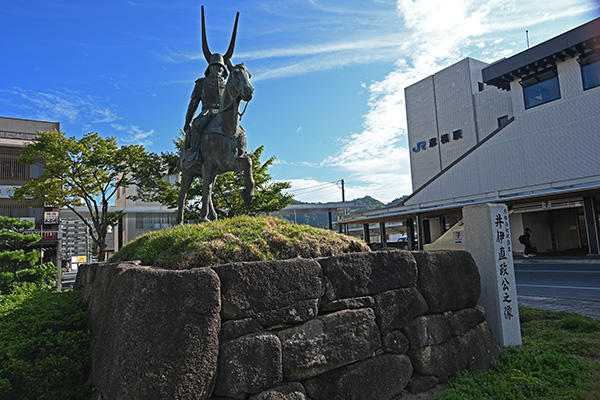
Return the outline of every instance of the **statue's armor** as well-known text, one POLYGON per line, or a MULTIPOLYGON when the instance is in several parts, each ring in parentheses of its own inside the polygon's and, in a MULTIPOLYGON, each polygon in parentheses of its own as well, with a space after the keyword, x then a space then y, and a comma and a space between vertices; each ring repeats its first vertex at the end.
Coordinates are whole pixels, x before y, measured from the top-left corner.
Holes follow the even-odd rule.
POLYGON ((202 100, 202 110, 211 109, 218 109, 225 89, 226 81, 220 77, 208 76, 208 77, 199 79, 198 81, 203 81, 202 94, 201 98, 202 100))
POLYGON ((206 77, 198 79, 191 96, 191 101, 197 105, 202 101, 202 112, 193 120, 191 128, 185 142, 185 147, 190 149, 192 153, 191 158, 201 160, 200 145, 201 134, 212 119, 218 112, 221 101, 226 85, 226 80, 220 77, 210 75, 206 77))

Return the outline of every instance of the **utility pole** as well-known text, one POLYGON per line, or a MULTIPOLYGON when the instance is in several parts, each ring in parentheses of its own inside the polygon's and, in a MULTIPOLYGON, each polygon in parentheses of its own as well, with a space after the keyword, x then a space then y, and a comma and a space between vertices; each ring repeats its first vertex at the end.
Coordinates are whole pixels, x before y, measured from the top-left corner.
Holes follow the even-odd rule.
MULTIPOLYGON (((345 192, 344 179, 341 179, 342 200, 343 203, 345 203, 345 192)), ((347 236, 348 233, 348 224, 344 225, 344 232, 347 236)), ((348 214, 347 213, 347 211, 345 208, 344 210, 344 215, 348 214)))

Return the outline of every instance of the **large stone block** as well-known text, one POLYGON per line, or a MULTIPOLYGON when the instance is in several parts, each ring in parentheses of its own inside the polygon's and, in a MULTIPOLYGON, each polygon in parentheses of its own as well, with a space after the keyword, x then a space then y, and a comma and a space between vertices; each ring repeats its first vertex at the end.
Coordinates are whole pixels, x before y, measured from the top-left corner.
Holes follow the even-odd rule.
POLYGON ((218 276, 211 269, 201 269, 178 271, 124 265, 104 267, 98 264, 95 279, 102 290, 103 299, 93 294, 94 306, 99 310, 92 333, 94 339, 91 352, 93 383, 106 400, 135 399, 206 399, 211 393, 216 371, 220 325, 220 293, 218 276))
POLYGON ((465 369, 467 365, 467 360, 460 342, 457 337, 453 337, 450 341, 441 344, 423 347, 409 350, 408 354, 410 357, 414 370, 423 375, 442 376, 451 376, 465 369))
POLYGON ((477 266, 469 253, 465 251, 433 251, 427 252, 420 251, 412 253, 417 262, 418 275, 417 286, 429 306, 429 313, 440 313, 473 307, 477 304, 481 291, 480 275, 477 266))
POLYGON ((271 389, 267 390, 256 395, 250 396, 249 400, 307 400, 306 392, 302 384, 298 382, 290 382, 271 389))
POLYGON ((417 373, 414 373, 411 378, 408 385, 408 391, 412 393, 419 393, 435 388, 437 384, 437 379, 432 376, 427 376, 421 375, 417 373))
POLYGON ((343 310, 348 309, 370 308, 374 306, 375 302, 374 298, 370 296, 360 296, 362 297, 350 298, 338 299, 326 304, 322 304, 319 310, 320 315, 321 314, 343 310))
POLYGON ((478 373, 487 371, 491 367, 491 363, 500 357, 501 349, 496 339, 491 331, 487 322, 479 324, 479 325, 462 336, 458 337, 466 357, 467 363, 467 368, 473 372, 478 373))
POLYGON ((322 294, 322 271, 320 265, 314 260, 297 258, 283 261, 246 262, 228 264, 212 267, 219 276, 221 281, 222 305, 222 319, 237 319, 253 317, 264 326, 280 324, 300 323, 316 317, 318 309, 319 300, 322 294))
POLYGON ((216 386, 213 394, 221 396, 244 399, 247 394, 255 394, 282 382, 283 376, 282 369, 281 344, 279 338, 274 334, 262 332, 248 335, 222 343, 218 366, 216 386))
POLYGON ((449 312, 447 316, 454 335, 457 336, 463 335, 467 332, 473 329, 478 325, 486 320, 485 310, 480 305, 475 307, 457 311, 458 312, 449 312))
POLYGON ((300 326, 282 330, 278 334, 281 340, 283 351, 283 366, 285 379, 289 381, 305 379, 348 364, 373 356, 376 350, 381 347, 380 333, 375 321, 372 309, 360 309, 358 310, 345 310, 319 317, 300 326))
POLYGON ((305 381, 305 385, 308 395, 315 400, 363 400, 367 399, 388 400, 393 398, 401 393, 408 383, 413 371, 411 363, 408 357, 404 355, 383 354, 376 357, 334 370, 305 381))
POLYGON ((231 320, 223 322, 221 329, 221 337, 220 335, 222 341, 232 340, 237 338, 248 334, 257 332, 262 330, 262 326, 255 319, 251 318, 244 318, 246 319, 235 320, 231 320))
POLYGON ((328 300, 377 294, 386 290, 415 286, 417 273, 416 263, 410 252, 402 251, 386 251, 382 252, 370 252, 346 254, 317 260, 322 266, 328 282, 325 295, 328 300))
POLYGON ((422 296, 417 289, 413 288, 405 288, 383 292, 374 296, 376 304, 374 308, 378 324, 383 334, 385 334, 393 330, 402 328, 412 321, 416 317, 425 313, 428 309, 427 304, 422 296))
POLYGON ((409 348, 410 344, 408 340, 404 334, 400 330, 395 330, 383 336, 383 350, 388 353, 399 354, 405 354, 409 348))
POLYGON ((74 287, 82 292, 82 300, 89 312, 88 323, 88 327, 92 332, 95 330, 96 322, 101 315, 102 306, 106 301, 107 294, 112 280, 117 273, 122 272, 123 268, 139 265, 140 261, 132 262, 106 263, 97 263, 83 264, 79 266, 74 287))
POLYGON ((417 348, 439 344, 449 341, 452 336, 452 330, 446 317, 441 314, 435 314, 418 317, 409 324, 403 330, 410 343, 411 348, 415 349, 417 348))

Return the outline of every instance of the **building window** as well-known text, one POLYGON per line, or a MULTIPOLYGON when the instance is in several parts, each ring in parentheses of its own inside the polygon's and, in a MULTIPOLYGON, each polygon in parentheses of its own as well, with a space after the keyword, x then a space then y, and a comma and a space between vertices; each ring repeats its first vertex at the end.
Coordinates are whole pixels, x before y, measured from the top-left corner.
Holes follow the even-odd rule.
POLYGON ((19 152, 9 151, 0 151, 0 181, 26 181, 30 179, 30 165, 22 164, 18 162, 20 156, 19 152))
POLYGON ((504 126, 508 123, 508 115, 503 115, 505 116, 498 117, 497 121, 498 123, 498 128, 500 128, 504 126))
POLYGON ((520 83, 523 89, 525 105, 525 109, 531 108, 560 98, 560 92, 557 70, 553 68, 541 72, 529 77, 522 79, 520 83))
POLYGON ((167 214, 155 213, 136 213, 136 229, 139 230, 148 230, 146 229, 155 230, 165 228, 175 225, 175 215, 172 213, 167 214))
POLYGON ((581 66, 581 70, 584 90, 590 89, 595 87, 600 86, 600 53, 593 53, 585 56, 581 56, 578 60, 581 66))

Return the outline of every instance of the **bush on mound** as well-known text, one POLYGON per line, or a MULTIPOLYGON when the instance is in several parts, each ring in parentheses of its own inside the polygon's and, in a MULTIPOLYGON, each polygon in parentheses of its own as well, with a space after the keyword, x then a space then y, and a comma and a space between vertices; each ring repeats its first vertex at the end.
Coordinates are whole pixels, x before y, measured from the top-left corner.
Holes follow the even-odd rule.
POLYGON ((125 246, 108 261, 141 260, 142 264, 172 269, 186 269, 200 267, 208 267, 218 264, 241 261, 281 260, 299 257, 310 258, 329 256, 352 252, 371 251, 363 241, 331 231, 304 225, 294 225, 283 219, 272 217, 247 217, 243 216, 200 224, 180 225, 144 234, 125 246))

